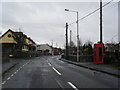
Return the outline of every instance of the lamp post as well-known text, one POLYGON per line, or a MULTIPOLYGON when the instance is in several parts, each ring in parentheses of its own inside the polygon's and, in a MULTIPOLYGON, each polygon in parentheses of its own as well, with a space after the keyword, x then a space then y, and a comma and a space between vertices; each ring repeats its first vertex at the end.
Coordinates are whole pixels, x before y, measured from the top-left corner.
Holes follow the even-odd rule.
POLYGON ((70 9, 65 9, 65 11, 68 11, 77 13, 77 19, 76 24, 77 22, 77 63, 79 60, 79 29, 78 16, 78 11, 68 10, 70 9))

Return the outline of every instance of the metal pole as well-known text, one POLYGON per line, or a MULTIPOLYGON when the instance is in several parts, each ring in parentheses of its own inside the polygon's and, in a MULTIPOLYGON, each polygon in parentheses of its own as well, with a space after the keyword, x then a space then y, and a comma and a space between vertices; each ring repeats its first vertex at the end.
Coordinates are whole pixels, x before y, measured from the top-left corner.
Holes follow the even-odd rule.
POLYGON ((69 50, 69 54, 71 54, 71 49, 72 51, 71 47, 72 49, 71 45, 71 41, 72 37, 71 38, 72 32, 70 29, 70 45, 69 50))
POLYGON ((72 32, 70 29, 70 48, 71 46, 71 40, 72 36, 71 38, 72 32))
POLYGON ((52 55, 54 55, 53 44, 53 39, 52 42, 52 55))
POLYGON ((78 17, 78 11, 77 13, 77 62, 79 62, 79 30, 78 17))
POLYGON ((100 0, 100 43, 102 43, 102 0, 100 0))
POLYGON ((66 59, 68 59, 68 23, 66 23, 66 59))

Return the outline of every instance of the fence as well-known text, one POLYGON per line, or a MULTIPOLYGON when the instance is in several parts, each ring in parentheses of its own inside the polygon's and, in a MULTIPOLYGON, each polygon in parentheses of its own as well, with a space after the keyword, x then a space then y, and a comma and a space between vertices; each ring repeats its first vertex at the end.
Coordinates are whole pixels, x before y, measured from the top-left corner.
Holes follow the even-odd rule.
MULTIPOLYGON (((93 60, 93 56, 91 55, 81 55, 83 56, 79 56, 79 62, 92 62, 93 60)), ((69 60, 74 61, 76 62, 77 60, 77 56, 69 56, 69 58, 68 56, 69 60)), ((62 58, 66 58, 65 55, 62 55, 62 58)))
POLYGON ((37 57, 42 55, 41 52, 35 51, 33 52, 14 52, 13 54, 13 58, 24 58, 37 57))

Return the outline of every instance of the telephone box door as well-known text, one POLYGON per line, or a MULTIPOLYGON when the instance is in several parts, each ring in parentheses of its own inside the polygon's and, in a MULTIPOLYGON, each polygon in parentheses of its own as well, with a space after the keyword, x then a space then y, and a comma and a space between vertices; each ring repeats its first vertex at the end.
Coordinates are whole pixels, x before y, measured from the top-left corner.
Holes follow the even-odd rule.
POLYGON ((95 64, 100 63, 104 63, 104 44, 98 43, 96 44, 94 44, 94 62, 95 64))

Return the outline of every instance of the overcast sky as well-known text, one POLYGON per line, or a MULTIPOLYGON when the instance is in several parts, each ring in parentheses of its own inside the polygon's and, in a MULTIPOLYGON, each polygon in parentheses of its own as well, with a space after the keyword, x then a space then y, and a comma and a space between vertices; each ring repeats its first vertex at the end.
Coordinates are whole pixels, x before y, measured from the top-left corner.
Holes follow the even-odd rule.
MULTIPOLYGON (((79 12, 79 18, 81 18, 98 8, 99 8, 99 2, 3 2, 1 3, 0 4, 0 10, 2 10, 0 16, 2 20, 0 20, 0 26, 2 27, 0 30, 0 31, 2 34, 8 30, 9 28, 13 30, 14 31, 19 31, 19 27, 21 30, 21 31, 33 39, 36 43, 40 44, 47 43, 51 45, 53 39, 54 46, 56 46, 56 42, 58 47, 64 47, 65 43, 65 24, 66 22, 71 23, 75 21, 76 21, 76 13, 72 12, 65 12, 64 9, 67 8, 71 10, 75 10, 79 12)), ((118 42, 118 4, 117 2, 113 2, 103 8, 103 42, 111 42, 111 40, 118 42)), ((79 30, 80 38, 82 41, 82 43, 84 43, 88 40, 89 40, 95 43, 99 41, 99 11, 97 11, 97 12, 81 21, 79 21, 79 30)), ((69 30, 72 30, 72 39, 76 44, 76 23, 70 26, 69 25, 69 30)), ((108 2, 104 2, 103 4, 107 3, 108 2)))

